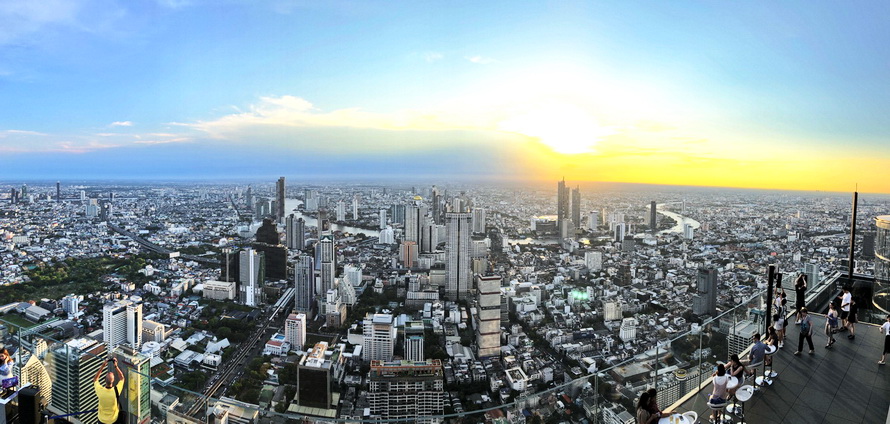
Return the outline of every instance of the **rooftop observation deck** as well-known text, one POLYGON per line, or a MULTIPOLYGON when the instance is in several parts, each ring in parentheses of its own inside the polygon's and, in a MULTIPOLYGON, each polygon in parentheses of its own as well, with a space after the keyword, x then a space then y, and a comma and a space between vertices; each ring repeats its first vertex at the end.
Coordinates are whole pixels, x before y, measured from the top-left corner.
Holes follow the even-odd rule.
MULTIPOLYGON (((850 341, 847 337, 848 332, 836 334, 837 342, 829 349, 824 348, 828 340, 824 332, 825 316, 812 314, 815 326, 813 340, 816 352, 809 356, 806 343, 800 356, 793 355, 797 348, 799 326, 789 325, 785 346, 773 355, 773 368, 779 375, 773 380, 773 384, 756 393, 752 399, 745 404, 745 422, 753 423, 826 424, 882 424, 890 422, 890 365, 877 364, 885 340, 877 325, 856 323, 856 340, 850 341)), ((709 382, 699 391, 692 394, 676 409, 680 411, 696 411, 704 424, 711 412, 705 402, 713 387, 709 382)), ((728 414, 736 422, 740 421, 734 416, 728 414)))

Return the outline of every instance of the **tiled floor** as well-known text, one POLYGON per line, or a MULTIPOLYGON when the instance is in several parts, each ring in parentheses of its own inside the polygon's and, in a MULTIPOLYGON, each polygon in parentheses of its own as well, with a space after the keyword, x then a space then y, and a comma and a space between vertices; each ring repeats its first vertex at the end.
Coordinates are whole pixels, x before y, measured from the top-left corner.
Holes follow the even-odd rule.
MULTIPOLYGON (((745 406, 745 422, 751 423, 830 424, 883 424, 887 423, 890 404, 890 365, 877 365, 884 339, 875 325, 856 324, 857 336, 854 341, 847 340, 847 332, 836 335, 837 341, 831 349, 826 349, 827 337, 822 330, 826 318, 813 315, 816 329, 813 339, 815 347, 815 355, 809 355, 806 343, 800 356, 792 355, 797 347, 799 328, 793 325, 789 328, 786 346, 774 355, 774 368, 779 374, 772 385, 755 394, 745 406)), ((705 393, 711 393, 710 385, 698 395, 684 403, 681 410, 696 410, 704 424, 710 412, 707 407, 705 393)), ((731 416, 734 422, 741 422, 737 417, 731 416)))

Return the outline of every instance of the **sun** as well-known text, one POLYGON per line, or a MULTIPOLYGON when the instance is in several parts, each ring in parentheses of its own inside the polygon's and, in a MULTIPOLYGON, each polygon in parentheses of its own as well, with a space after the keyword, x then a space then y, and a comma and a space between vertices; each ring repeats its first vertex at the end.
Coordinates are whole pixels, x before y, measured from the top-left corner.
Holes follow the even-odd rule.
POLYGON ((509 117, 498 123, 498 130, 521 134, 537 139, 555 152, 563 154, 573 154, 594 153, 597 142, 602 138, 615 133, 614 129, 602 126, 592 112, 580 106, 556 101, 551 101, 536 105, 522 112, 509 117))

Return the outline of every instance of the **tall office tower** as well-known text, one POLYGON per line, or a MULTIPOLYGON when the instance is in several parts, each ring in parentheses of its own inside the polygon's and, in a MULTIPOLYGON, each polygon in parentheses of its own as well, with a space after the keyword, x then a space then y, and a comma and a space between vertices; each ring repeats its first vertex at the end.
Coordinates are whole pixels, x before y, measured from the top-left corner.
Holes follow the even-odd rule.
POLYGON ((406 205, 392 205, 390 208, 391 222, 394 224, 399 224, 404 226, 406 222, 406 205))
POLYGON ((61 192, 60 183, 58 180, 56 183, 56 194, 55 199, 56 197, 56 203, 61 202, 61 192))
POLYGON ((312 303, 315 299, 315 288, 313 259, 311 256, 301 255, 296 258, 294 265, 295 299, 295 311, 309 315, 312 308, 312 303))
POLYGON ((486 210, 483 208, 474 208, 472 214, 472 223, 473 233, 481 234, 485 233, 486 225, 486 210))
POLYGON ((142 327, 143 321, 142 298, 134 296, 127 300, 122 300, 107 304, 103 308, 103 341, 110 347, 115 347, 121 344, 126 344, 135 349, 140 349, 142 342, 142 327))
POLYGON ((603 253, 599 251, 586 251, 585 254, 585 263, 590 271, 601 271, 603 263, 603 253))
POLYGON ((624 222, 620 222, 615 225, 614 230, 614 241, 623 242, 626 235, 626 225, 624 222))
POLYGON ((657 231, 657 223, 656 206, 657 206, 655 201, 652 201, 650 207, 649 223, 651 232, 654 233, 657 231))
POLYGON ((807 276, 807 281, 808 289, 814 288, 820 281, 820 266, 815 263, 804 263, 803 273, 807 276))
POLYGON ((282 223, 286 215, 285 214, 285 193, 286 195, 285 177, 282 176, 278 179, 277 184, 277 197, 276 195, 277 203, 277 207, 275 213, 277 222, 282 223))
POLYGON ((245 197, 245 204, 251 209, 254 205, 254 201, 252 193, 252 187, 248 186, 245 197))
POLYGON ((415 242, 422 245, 422 235, 421 237, 422 227, 426 221, 427 210, 426 206, 422 204, 419 197, 417 197, 414 203, 406 207, 405 230, 405 240, 415 242))
POLYGON ((890 215, 883 215, 875 217, 875 224, 876 228, 874 248, 875 266, 874 274, 877 281, 882 282, 890 281, 890 215))
POLYGON ((345 203, 341 200, 337 201, 336 212, 337 215, 336 220, 340 221, 344 221, 347 219, 346 214, 346 207, 345 203))
POLYGON ((600 223, 600 215, 598 211, 591 211, 589 214, 587 228, 592 231, 597 229, 600 223))
POLYGON ((356 302, 357 298, 355 287, 344 279, 337 279, 340 281, 335 284, 337 288, 338 294, 344 306, 351 308, 356 302))
POLYGON ((476 336, 477 354, 480 358, 500 355, 501 301, 501 293, 500 289, 501 281, 501 276, 476 276, 477 289, 476 302, 477 309, 476 320, 476 336))
POLYGON ((305 314, 301 313, 290 313, 285 322, 285 339, 291 346, 291 350, 301 350, 306 343, 306 322, 307 318, 305 314))
POLYGON ((388 361, 392 359, 394 344, 396 338, 395 327, 393 321, 393 316, 389 314, 367 314, 364 319, 363 326, 363 357, 365 361, 371 361, 375 360, 388 361))
POLYGON ((85 213, 86 217, 91 218, 95 218, 99 216, 100 211, 98 201, 97 199, 91 198, 88 203, 85 207, 85 213))
POLYGON ((426 222, 421 229, 421 235, 419 244, 420 252, 425 253, 431 253, 435 251, 439 242, 438 227, 433 221, 431 217, 427 217, 426 222))
POLYGON ((18 202, 18 192, 15 188, 11 188, 10 197, 10 203, 13 204, 17 204, 18 202))
MULTIPOLYGON (((48 407, 49 412, 60 415, 78 412, 96 410, 98 406, 98 401, 94 389, 94 378, 96 374, 103 365, 107 355, 107 349, 105 344, 88 338, 72 339, 56 346, 48 352, 45 361, 48 373, 52 379, 52 400, 48 407)), ((90 412, 76 416, 77 422, 84 424, 99 424, 97 412, 90 412)))
POLYGON ((291 250, 302 250, 305 246, 305 221, 301 218, 296 218, 295 214, 290 214, 286 219, 285 237, 287 248, 291 250))
POLYGON ((580 187, 576 185, 576 188, 572 189, 571 196, 572 194, 571 203, 571 218, 573 223, 573 227, 576 229, 581 227, 581 198, 580 187))
POLYGON ((693 300, 693 313, 700 316, 705 315, 716 316, 716 297, 718 286, 717 270, 713 268, 699 268, 697 275, 697 294, 693 300))
POLYGON ((404 351, 405 359, 412 362, 419 362, 425 360, 424 347, 424 325, 422 321, 409 321, 405 323, 404 332, 404 351))
POLYGON ((438 189, 434 184, 431 190, 431 194, 430 198, 432 203, 432 216, 433 222, 437 224, 441 224, 442 222, 441 194, 440 194, 438 189))
POLYGON ((352 205, 352 212, 353 220, 358 220, 359 218, 359 197, 357 194, 353 196, 352 205))
POLYGON ((331 233, 327 233, 322 235, 318 243, 317 250, 317 256, 316 261, 320 275, 321 285, 321 293, 323 294, 334 288, 334 279, 336 276, 336 255, 334 237, 331 233))
POLYGON ((557 205, 557 227, 558 231, 563 228, 563 221, 569 218, 569 192, 566 186, 564 177, 563 180, 558 182, 557 205))
POLYGON ((418 258, 418 251, 417 244, 412 241, 403 241, 400 246, 399 258, 401 263, 406 268, 413 268, 418 258))
POLYGON ((118 365, 125 374, 125 385, 122 393, 127 393, 122 403, 128 406, 120 414, 126 414, 125 422, 129 424, 136 424, 149 423, 151 416, 150 358, 129 347, 122 346, 113 350, 112 355, 118 358, 118 365))
POLYGON ((446 249, 446 273, 447 277, 446 294, 450 299, 456 301, 466 297, 470 288, 470 256, 471 230, 470 225, 471 215, 467 213, 446 213, 446 232, 447 236, 446 249))
POLYGON ((326 409, 332 408, 332 383, 333 361, 326 358, 325 354, 329 346, 327 342, 319 342, 303 356, 298 364, 297 387, 296 401, 299 406, 326 409))
POLYGON ((692 225, 687 223, 684 223, 683 228, 683 238, 690 240, 694 239, 694 229, 692 225))
POLYGON ((369 388, 367 396, 371 417, 387 420, 399 420, 404 422, 425 423, 441 422, 435 419, 423 418, 443 414, 445 397, 443 376, 444 372, 440 360, 433 359, 419 362, 403 361, 386 362, 382 361, 372 361, 369 376, 369 388))
POLYGON ((248 306, 255 307, 263 303, 263 286, 265 278, 265 274, 264 255, 250 248, 240 251, 239 276, 239 301, 243 304, 248 306))
POLYGON ((385 229, 387 225, 387 210, 385 209, 380 209, 379 212, 379 228, 381 229, 385 229))
POLYGON ((862 233, 861 257, 865 259, 875 259, 875 233, 862 233))
POLYGON ((257 230, 255 235, 257 243, 264 243, 269 245, 276 246, 280 244, 280 235, 275 224, 272 219, 265 218, 262 225, 257 230))

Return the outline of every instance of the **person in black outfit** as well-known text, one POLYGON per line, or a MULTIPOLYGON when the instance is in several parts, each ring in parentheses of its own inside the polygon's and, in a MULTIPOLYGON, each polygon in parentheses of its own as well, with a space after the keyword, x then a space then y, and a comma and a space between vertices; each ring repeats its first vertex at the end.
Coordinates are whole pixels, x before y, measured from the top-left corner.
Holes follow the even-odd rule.
POLYGON ((807 287, 807 278, 805 274, 800 274, 797 278, 795 282, 794 288, 796 296, 795 302, 795 306, 797 317, 797 319, 795 324, 799 324, 801 319, 801 315, 800 313, 801 309, 805 307, 805 294, 807 287))

